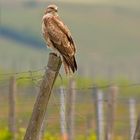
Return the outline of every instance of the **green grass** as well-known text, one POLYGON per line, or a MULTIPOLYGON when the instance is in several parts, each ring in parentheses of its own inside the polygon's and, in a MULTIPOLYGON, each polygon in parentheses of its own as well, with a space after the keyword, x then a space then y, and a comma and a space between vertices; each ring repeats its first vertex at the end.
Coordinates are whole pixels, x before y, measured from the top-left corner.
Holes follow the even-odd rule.
MULTIPOLYGON (((78 61, 79 71, 85 71, 86 67, 88 67, 90 75, 94 74, 100 76, 108 75, 109 67, 112 67, 114 73, 118 74, 124 74, 130 75, 130 73, 135 76, 139 73, 139 56, 140 46, 139 48, 140 40, 140 20, 139 16, 140 12, 134 5, 139 4, 134 1, 132 7, 123 6, 123 2, 126 5, 132 4, 132 1, 128 1, 116 2, 107 0, 102 3, 98 4, 93 4, 69 3, 58 2, 59 9, 59 13, 62 18, 69 27, 76 42, 78 51, 77 52, 77 57, 78 61), (129 69, 130 65, 134 69, 129 69), (120 7, 117 4, 122 3, 120 7), (108 3, 114 3, 112 5, 108 3), (93 73, 92 69, 95 71, 93 73)), ((41 19, 45 8, 48 3, 47 3, 42 6, 32 7, 23 7, 19 6, 15 7, 2 7, 2 15, 1 20, 3 25, 6 25, 23 32, 24 33, 31 34, 39 38, 42 38, 41 31, 41 19)), ((16 59, 22 57, 26 65, 27 61, 32 62, 32 58, 39 63, 41 63, 38 59, 42 61, 46 59, 45 54, 42 55, 37 52, 31 50, 25 49, 25 51, 18 47, 23 45, 12 42, 12 47, 10 46, 11 42, 6 40, 5 44, 3 40, 3 47, 6 51, 1 50, 1 60, 3 60, 3 55, 16 51, 15 57, 17 55, 16 59), (13 46, 18 46, 13 50, 8 48, 13 48, 13 46), (27 58, 23 57, 26 52, 26 54, 27 58), (25 53, 20 53, 21 50, 25 53), (19 50, 19 55, 17 54, 19 50)), ((12 57, 12 55, 5 55, 8 57, 12 57)))
MULTIPOLYGON (((110 5, 108 4, 114 5, 118 5, 116 4, 125 6, 129 5, 134 6, 138 6, 138 5, 140 2, 136 0, 131 1, 133 0, 120 0, 116 1, 112 0, 93 0, 95 1, 91 0, 85 0, 87 1, 83 0, 76 0, 78 1, 72 0, 67 0, 68 3, 69 2, 74 3, 78 3, 91 4, 89 3, 96 4, 103 4, 110 5)), ((64 0, 59 0, 65 2, 67 2, 64 0)))
POLYGON ((34 69, 34 70, 43 68, 46 64, 48 56, 48 52, 47 48, 43 50, 35 49, 34 49, 30 47, 11 40, 3 39, 5 38, 0 38, 1 45, 0 50, 1 50, 0 53, 1 54, 0 57, 1 58, 0 60, 1 70, 2 68, 1 73, 17 72, 26 71, 34 69), (5 68, 7 69, 4 69, 5 68))
MULTIPOLYGON (((77 55, 79 70, 82 74, 88 68, 91 75, 90 78, 76 76, 78 88, 85 88, 92 87, 95 83, 99 86, 106 86, 109 82, 109 77, 111 77, 112 67, 114 74, 120 75, 114 78, 114 82, 119 85, 128 85, 134 82, 132 77, 136 76, 136 79, 139 80, 139 70, 140 66, 139 63, 140 55, 139 57, 140 47, 139 48, 140 40, 140 20, 139 16, 140 12, 138 8, 139 4, 134 2, 131 7, 132 1, 112 1, 112 2, 108 0, 103 3, 89 4, 73 3, 58 3, 59 7, 59 12, 65 23, 69 26, 74 37, 75 38, 78 50, 77 55), (132 80, 127 80, 132 78, 132 80)), ((48 54, 47 50, 37 50, 10 40, 1 37, 0 54, 0 73, 19 71, 27 71, 31 69, 36 69, 44 67, 47 62, 48 54)), ((47 4, 43 6, 30 8, 28 7, 2 7, 2 24, 21 31, 26 34, 30 34, 40 38, 42 37, 41 32, 41 20, 43 11, 47 4)), ((27 91, 28 86, 35 86, 31 80, 22 79, 18 81, 19 90, 18 88, 17 115, 17 123, 20 128, 21 126, 21 138, 25 132, 25 128, 27 125, 35 99, 35 93, 37 92, 31 90, 27 91)), ((82 99, 81 103, 77 103, 76 126, 77 133, 78 140, 85 140, 85 138, 82 134, 86 132, 86 121, 85 119, 89 114, 95 117, 91 96, 87 93, 92 92, 92 88, 88 90, 82 90, 79 99, 82 99)), ((58 96, 52 95, 51 98, 48 110, 49 118, 47 121, 47 129, 51 133, 46 135, 52 138, 56 134, 60 134, 59 113, 59 105, 58 107, 59 100, 58 96)), ((122 119, 125 115, 125 120, 129 120, 128 110, 126 105, 119 103, 117 110, 117 116, 120 121, 114 125, 116 125, 116 133, 118 136, 117 140, 123 140, 124 132, 129 132, 128 122, 126 122, 122 119)), ((7 126, 7 122, 8 110, 6 99, 8 99, 2 95, 0 105, 0 122, 2 129, 7 126)), ((133 87, 129 88, 119 88, 119 97, 131 97, 132 95, 139 98, 140 87, 133 87)), ((54 87, 58 88, 62 83, 59 77, 54 87)), ((63 77, 63 84, 68 85, 68 79, 63 77)), ((93 132, 96 127, 93 121, 93 125, 94 130, 90 130, 93 132)), ((109 89, 103 89, 106 94, 109 89)), ((25 75, 18 75, 21 76, 30 76, 30 74, 25 75)), ((0 77, 0 79, 4 79, 6 77, 0 77)), ((92 135, 93 139, 95 139, 95 135, 92 135)), ((6 92, 9 89, 5 88, 6 92)))
MULTIPOLYGON (((95 124, 95 114, 92 91, 92 87, 86 90, 81 88, 88 88, 89 85, 93 86, 95 82, 99 86, 105 86, 109 83, 108 82, 107 80, 99 79, 95 81, 93 81, 90 79, 85 79, 85 85, 80 86, 82 81, 83 83, 84 79, 84 77, 82 80, 81 76, 77 81, 78 86, 76 90, 76 110, 75 114, 76 122, 75 120, 76 130, 76 134, 77 136, 81 134, 82 134, 86 135, 85 131, 87 130, 86 125, 89 114, 90 115, 93 121, 92 132, 94 132, 96 127, 95 124)), ((39 89, 33 85, 33 88, 31 85, 25 86, 27 87, 18 86, 17 101, 16 108, 17 124, 18 128, 26 128, 28 122, 32 111, 35 100, 37 94, 39 89)), ((115 124, 115 131, 119 137, 119 135, 122 135, 120 131, 120 129, 122 130, 129 131, 127 125, 129 125, 129 114, 128 101, 124 99, 129 99, 129 97, 132 97, 139 98, 140 87, 121 87, 123 88, 119 88, 118 100, 117 105, 117 109, 116 113, 117 113, 115 124)), ((60 115, 59 117, 60 102, 59 91, 55 89, 58 89, 59 81, 56 82, 58 82, 55 86, 54 91, 56 92, 52 94, 49 103, 47 114, 46 128, 50 133, 59 134, 60 134, 60 115)), ((4 94, 7 90, 6 88, 4 93, 1 90, 1 96, 2 94, 0 101, 0 129, 5 128, 7 125, 8 121, 8 98, 7 94, 4 94)), ((126 86, 132 83, 133 82, 126 79, 120 79, 122 78, 116 80, 116 84, 119 85, 126 85, 126 86)), ((101 88, 104 93, 104 97, 107 97, 108 88, 107 87, 105 88, 101 88)), ((107 107, 106 104, 108 102, 104 102, 104 107, 106 112, 107 107)), ((139 107, 138 103, 137 105, 137 109, 139 107)))

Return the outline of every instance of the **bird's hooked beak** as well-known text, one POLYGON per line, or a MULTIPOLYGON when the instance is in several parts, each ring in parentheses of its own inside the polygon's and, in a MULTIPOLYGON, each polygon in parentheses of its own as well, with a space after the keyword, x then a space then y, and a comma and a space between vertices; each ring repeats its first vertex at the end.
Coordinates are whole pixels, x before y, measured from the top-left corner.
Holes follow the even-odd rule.
POLYGON ((46 10, 45 13, 46 14, 47 13, 54 12, 58 12, 58 7, 55 5, 49 5, 46 10))

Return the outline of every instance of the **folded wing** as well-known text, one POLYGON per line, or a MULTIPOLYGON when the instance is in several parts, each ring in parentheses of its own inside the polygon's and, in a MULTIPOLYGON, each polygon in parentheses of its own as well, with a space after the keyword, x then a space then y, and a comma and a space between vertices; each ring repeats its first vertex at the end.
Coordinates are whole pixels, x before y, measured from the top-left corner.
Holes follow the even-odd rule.
POLYGON ((71 34, 67 26, 63 24, 63 22, 58 18, 60 17, 53 16, 52 17, 46 18, 44 18, 44 22, 46 29, 48 33, 49 38, 52 43, 54 48, 58 50, 61 55, 62 55, 64 63, 66 73, 70 72, 72 70, 73 74, 77 69, 77 66, 75 58, 76 47, 71 35, 71 34))

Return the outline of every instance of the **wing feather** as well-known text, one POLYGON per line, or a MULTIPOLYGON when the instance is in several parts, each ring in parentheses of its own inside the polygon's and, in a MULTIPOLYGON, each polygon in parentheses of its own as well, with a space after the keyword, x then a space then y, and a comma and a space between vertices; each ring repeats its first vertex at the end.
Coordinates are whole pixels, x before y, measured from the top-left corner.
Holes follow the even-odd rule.
POLYGON ((44 22, 47 24, 45 24, 47 28, 47 30, 50 35, 51 36, 52 36, 54 41, 60 45, 60 43, 61 42, 62 44, 61 45, 63 45, 67 51, 70 50, 72 50, 75 54, 76 52, 76 47, 70 32, 67 26, 65 25, 64 24, 59 18, 60 17, 53 16, 52 17, 48 19, 44 19, 44 22), (60 40, 61 39, 63 40, 60 40))
POLYGON ((52 20, 56 23, 54 24, 58 24, 56 25, 64 32, 62 33, 66 33, 65 34, 72 45, 75 47, 75 44, 71 35, 70 31, 67 26, 63 23, 59 17, 52 17, 52 20))
POLYGON ((76 69, 77 71, 77 66, 74 55, 75 55, 76 49, 75 45, 70 32, 66 25, 64 25, 62 21, 57 17, 55 16, 51 16, 53 17, 45 18, 44 19, 44 23, 50 40, 55 48, 56 49, 59 51, 68 67, 68 70, 70 66, 72 68, 70 69, 74 72, 76 69))

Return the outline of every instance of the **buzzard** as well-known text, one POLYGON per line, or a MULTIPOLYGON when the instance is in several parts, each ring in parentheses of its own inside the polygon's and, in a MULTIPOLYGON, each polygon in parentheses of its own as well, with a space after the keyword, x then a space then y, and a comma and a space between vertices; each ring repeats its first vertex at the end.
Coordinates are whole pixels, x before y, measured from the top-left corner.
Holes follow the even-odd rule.
POLYGON ((44 15, 42 19, 42 30, 43 36, 47 44, 48 48, 50 48, 54 51, 53 52, 62 57, 65 70, 66 74, 70 74, 72 72, 74 73, 77 69, 77 64, 75 59, 76 47, 70 32, 68 28, 61 20, 58 15, 58 7, 55 5, 49 5, 45 11, 44 15))

